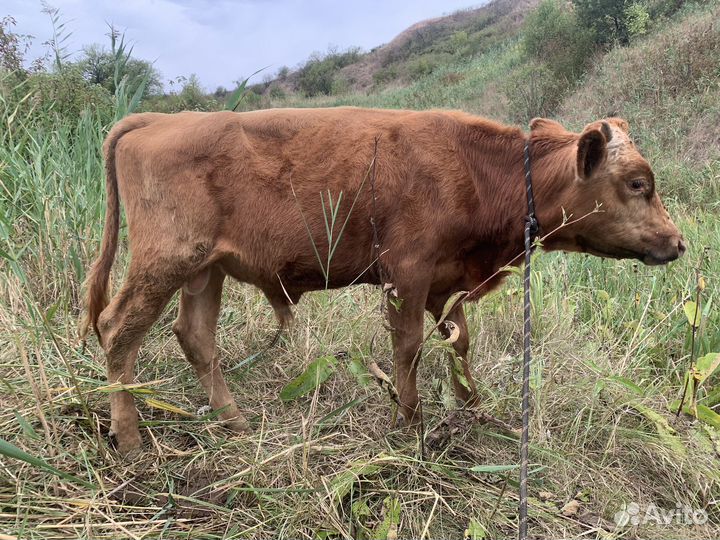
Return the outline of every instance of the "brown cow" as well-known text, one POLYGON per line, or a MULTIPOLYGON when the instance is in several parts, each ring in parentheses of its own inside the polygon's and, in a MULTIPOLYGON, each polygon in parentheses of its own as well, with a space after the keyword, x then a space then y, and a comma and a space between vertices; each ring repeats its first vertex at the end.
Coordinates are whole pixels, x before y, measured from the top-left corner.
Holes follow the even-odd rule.
MULTIPOLYGON (((88 316, 106 352, 109 382, 132 383, 137 352, 143 337, 175 292, 182 288, 178 318, 172 328, 208 394, 212 408, 226 407, 220 416, 237 431, 248 427, 225 383, 215 347, 215 332, 225 275, 255 285, 266 295, 282 324, 291 317, 290 307, 307 291, 365 283, 392 282, 403 303, 388 307, 401 417, 407 424, 419 420, 415 357, 421 346, 424 310, 439 318, 446 300, 457 291, 474 289, 523 250, 523 221, 527 211, 523 165, 523 146, 530 136, 537 216, 546 233, 559 226, 565 213, 583 217, 600 204, 602 211, 561 229, 543 243, 545 249, 585 252, 604 257, 636 258, 647 264, 662 264, 677 258, 685 249, 682 237, 658 198, 651 169, 630 140, 627 123, 614 117, 587 125, 581 134, 570 133, 553 120, 535 119, 530 134, 461 112, 431 111, 424 112, 339 108, 270 110, 245 113, 137 114, 118 122, 105 141, 108 208, 101 252, 89 275, 88 316), (121 196, 126 210, 132 258, 126 282, 109 304, 106 298, 108 279, 117 246, 121 196), (335 202, 343 194, 336 223, 347 222, 327 270, 318 262, 329 260, 324 210, 329 192, 335 202), (378 138, 374 205, 367 176, 378 138), (377 261, 370 219, 374 217, 382 254, 377 261)), ((111 394, 111 427, 122 453, 142 446, 132 394, 122 391, 111 394)), ((476 390, 467 361, 468 333, 462 306, 447 316, 461 332, 453 347, 461 359, 470 391, 453 377, 457 398, 473 402, 476 390)), ((474 295, 479 297, 501 284, 502 276, 491 279, 474 295)))

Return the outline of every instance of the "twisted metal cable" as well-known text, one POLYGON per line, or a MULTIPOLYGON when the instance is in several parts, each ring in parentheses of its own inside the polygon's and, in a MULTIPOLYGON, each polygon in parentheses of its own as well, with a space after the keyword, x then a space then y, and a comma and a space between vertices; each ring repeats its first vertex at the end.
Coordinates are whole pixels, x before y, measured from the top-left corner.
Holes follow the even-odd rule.
POLYGON ((540 230, 535 214, 534 200, 532 188, 530 153, 530 143, 528 138, 525 145, 524 154, 525 178, 528 209, 524 230, 525 263, 524 276, 524 307, 523 364, 522 399, 522 426, 520 456, 519 522, 518 531, 519 540, 526 540, 528 528, 527 488, 529 441, 530 390, 529 386, 531 358, 531 299, 530 295, 531 275, 531 256, 534 249, 533 240, 540 230))

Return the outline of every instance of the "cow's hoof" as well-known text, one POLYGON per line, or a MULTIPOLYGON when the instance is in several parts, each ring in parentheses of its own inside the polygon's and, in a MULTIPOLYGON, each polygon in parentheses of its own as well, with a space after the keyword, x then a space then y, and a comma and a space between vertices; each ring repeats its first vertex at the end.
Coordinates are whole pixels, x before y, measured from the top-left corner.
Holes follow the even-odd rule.
POLYGON ((250 427, 246 419, 242 417, 236 417, 224 421, 224 425, 229 429, 239 434, 243 434, 251 431, 250 427))
POLYGON ((407 419, 402 412, 398 412, 394 425, 395 429, 413 429, 419 429, 421 425, 421 417, 419 413, 416 413, 407 419))
POLYGON ((143 446, 142 438, 139 432, 120 435, 116 433, 112 433, 108 434, 115 439, 115 446, 118 454, 126 460, 134 458, 141 453, 143 446))

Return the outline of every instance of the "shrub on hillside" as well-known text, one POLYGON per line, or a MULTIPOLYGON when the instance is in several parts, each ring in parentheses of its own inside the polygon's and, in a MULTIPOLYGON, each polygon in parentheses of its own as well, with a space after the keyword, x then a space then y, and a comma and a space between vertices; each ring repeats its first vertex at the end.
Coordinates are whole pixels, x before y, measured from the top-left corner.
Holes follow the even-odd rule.
POLYGON ((673 14, 685 4, 685 0, 572 0, 577 12, 580 24, 591 32, 595 43, 605 46, 611 46, 616 43, 627 45, 633 37, 645 34, 648 30, 651 22, 673 14))
POLYGON ((543 0, 538 7, 527 15, 521 39, 522 51, 529 61, 527 65, 511 74, 504 87, 509 103, 510 114, 514 120, 523 123, 535 116, 550 116, 561 102, 564 96, 576 86, 587 68, 594 48, 592 32, 580 25, 574 8, 561 0, 543 0))
POLYGON ((390 66, 381 68, 373 73, 373 80, 376 85, 381 85, 396 79, 398 78, 398 69, 394 66, 390 66))
POLYGON ((452 54, 446 52, 444 53, 431 53, 422 55, 407 62, 406 67, 407 77, 411 80, 418 80, 434 72, 439 68, 452 63, 454 59, 452 54))
POLYGON ((306 96, 325 95, 330 95, 333 91, 333 82, 338 71, 344 67, 357 61, 360 56, 360 48, 351 48, 343 52, 338 52, 332 48, 325 56, 319 53, 314 53, 306 63, 298 72, 298 87, 306 96))
POLYGON ((406 68, 408 76, 411 80, 416 80, 424 77, 432 73, 436 69, 438 65, 436 61, 428 55, 425 55, 408 62, 406 68))
POLYGON ((527 124, 532 117, 546 117, 551 116, 561 102, 567 91, 567 86, 564 81, 557 78, 551 70, 541 63, 531 62, 520 67, 509 74, 505 80, 503 89, 508 99, 509 114, 512 120, 520 124, 527 124))
POLYGON ((590 59, 593 47, 593 35, 588 29, 580 25, 575 11, 571 6, 561 0, 543 0, 534 11, 527 15, 522 40, 523 48, 527 54, 538 61, 545 62, 550 71, 558 77, 570 82, 583 74, 590 59))

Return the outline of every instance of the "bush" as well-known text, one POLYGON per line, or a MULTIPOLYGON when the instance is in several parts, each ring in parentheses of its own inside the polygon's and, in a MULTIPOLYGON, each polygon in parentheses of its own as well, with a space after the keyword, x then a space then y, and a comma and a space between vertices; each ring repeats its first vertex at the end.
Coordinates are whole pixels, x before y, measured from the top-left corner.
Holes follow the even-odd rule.
POLYGON ((433 54, 425 54, 410 61, 406 64, 406 72, 409 79, 414 80, 420 79, 434 72, 439 68, 453 63, 453 56, 449 53, 435 53, 433 54))
POLYGON ((360 48, 351 48, 343 52, 338 52, 332 49, 325 55, 318 53, 314 53, 305 65, 298 71, 298 87, 306 96, 325 95, 329 95, 333 93, 333 83, 337 72, 344 67, 357 61, 360 56, 360 48))
POLYGON ((269 88, 268 95, 269 93, 270 98, 277 99, 283 99, 286 97, 286 93, 284 89, 280 86, 276 84, 272 84, 269 88))
POLYGON ((547 117, 552 115, 562 101, 567 91, 567 85, 561 81, 542 63, 527 64, 516 70, 507 77, 504 84, 504 90, 509 102, 509 114, 512 120, 520 124, 526 124, 534 117, 547 117))
POLYGON ((426 56, 417 58, 407 64, 407 71, 408 75, 411 80, 417 80, 430 74, 437 68, 437 64, 433 59, 426 56))
POLYGON ((683 0, 572 0, 577 12, 580 24, 592 32, 596 44, 610 46, 615 43, 628 44, 632 37, 646 33, 651 20, 657 20, 670 15, 677 11, 685 1, 683 0))
POLYGON ((593 47, 593 33, 579 24, 577 16, 573 8, 561 0, 543 0, 536 9, 528 15, 525 24, 522 43, 526 54, 538 61, 545 62, 550 70, 558 77, 571 83, 584 73, 591 55, 593 47))
POLYGON ((171 81, 171 85, 177 84, 181 85, 180 92, 150 97, 143 102, 143 110, 148 111, 171 113, 189 110, 198 111, 213 111, 222 109, 222 103, 212 95, 206 94, 200 83, 199 79, 195 74, 191 74, 190 77, 181 76, 171 81))
POLYGON ((561 102, 564 96, 576 86, 586 70, 594 48, 592 32, 580 25, 574 8, 561 0, 544 0, 526 18, 521 44, 524 54, 529 60, 529 64, 512 75, 505 85, 505 92, 509 101, 510 113, 513 119, 523 123, 535 116, 550 116, 561 102))
POLYGON ((331 86, 331 95, 340 95, 347 94, 350 90, 351 86, 350 82, 347 78, 342 76, 338 76, 333 79, 331 86))
POLYGON ((379 69, 373 73, 373 80, 376 85, 381 85, 396 79, 398 78, 398 69, 394 66, 390 66, 379 69))
POLYGON ((69 67, 58 73, 39 73, 30 75, 26 81, 25 92, 31 91, 32 97, 28 114, 44 121, 48 121, 52 123, 73 124, 78 120, 83 110, 90 109, 94 111, 103 122, 110 123, 114 116, 114 108, 112 95, 106 89, 98 85, 90 84, 84 79, 80 70, 74 67, 69 67))

